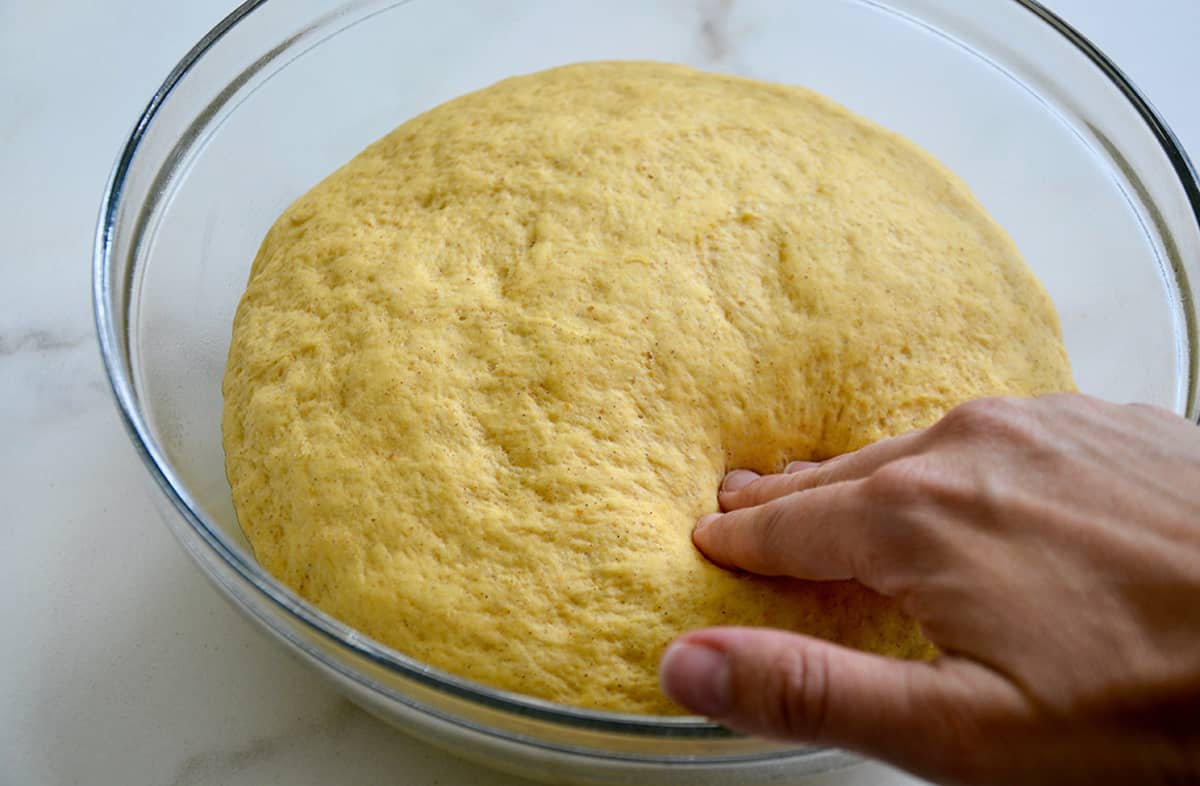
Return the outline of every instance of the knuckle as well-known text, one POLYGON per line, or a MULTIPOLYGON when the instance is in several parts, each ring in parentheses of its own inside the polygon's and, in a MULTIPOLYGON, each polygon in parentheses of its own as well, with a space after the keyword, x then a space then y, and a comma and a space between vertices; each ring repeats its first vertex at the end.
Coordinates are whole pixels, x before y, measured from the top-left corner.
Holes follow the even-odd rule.
POLYGON ((877 506, 884 509, 909 506, 923 500, 927 495, 933 472, 924 458, 914 456, 895 460, 878 469, 867 478, 864 485, 864 491, 870 500, 877 506))
POLYGON ((812 485, 804 472, 791 475, 778 475, 767 478, 758 484, 756 504, 765 504, 789 495, 797 491, 805 490, 812 485))
POLYGON ((946 522, 970 519, 980 511, 982 491, 975 473, 962 471, 928 456, 913 456, 896 460, 882 467, 864 481, 863 492, 867 500, 869 514, 870 546, 859 555, 858 575, 870 577, 891 596, 903 592, 905 584, 901 579, 911 573, 905 567, 917 560, 925 562, 945 555, 947 540, 958 537, 959 528, 947 527, 946 522))
POLYGON ((1055 393, 1042 396, 1040 400, 1046 400, 1052 403, 1057 409, 1070 411, 1081 408, 1088 409, 1100 413, 1111 413, 1121 406, 1099 397, 1079 392, 1068 392, 1066 393, 1055 393))
POLYGON ((754 552, 752 556, 753 562, 760 571, 776 572, 780 555, 786 554, 788 549, 789 530, 791 523, 786 506, 781 504, 770 504, 760 509, 758 530, 752 539, 754 552))
POLYGON ((834 481, 840 471, 851 459, 856 453, 846 453, 831 458, 805 473, 800 473, 804 476, 797 479, 804 484, 804 489, 828 484, 834 481))
POLYGON ((830 705, 828 663, 820 649, 809 650, 785 649, 777 655, 771 670, 776 680, 771 692, 776 699, 766 708, 769 717, 764 719, 769 727, 778 729, 788 737, 815 740, 825 737, 830 705))
POLYGON ((803 472, 789 475, 774 475, 764 476, 735 491, 721 491, 721 499, 723 506, 727 509, 748 508, 767 504, 774 500, 811 486, 811 482, 803 472))
POLYGON ((898 551, 902 553, 903 549, 889 548, 889 545, 876 538, 869 546, 861 550, 853 556, 852 569, 855 577, 861 582, 865 583, 876 591, 891 595, 895 594, 896 574, 897 561, 893 557, 893 553, 898 551))
POLYGON ((983 741, 1005 735, 1011 728, 993 708, 990 719, 980 712, 980 704, 975 701, 964 700, 961 694, 946 692, 928 697, 925 702, 927 716, 930 720, 928 735, 936 743, 941 761, 951 782, 974 783, 984 780, 989 771, 994 772, 999 763, 992 758, 999 751, 992 751, 983 746, 983 741))
POLYGON ((1106 402, 1101 399, 1083 393, 1069 392, 1054 392, 1038 396, 1035 400, 1040 403, 1053 409, 1070 409, 1080 406, 1101 407, 1106 406, 1106 402))
POLYGON ((1124 405, 1126 410, 1142 416, 1148 420, 1154 420, 1172 422, 1180 420, 1179 416, 1161 407, 1145 403, 1137 402, 1124 405))
POLYGON ((972 400, 959 405, 950 410, 935 427, 943 432, 971 437, 1003 436, 1011 432, 1015 426, 1026 421, 1027 417, 1021 400, 1010 397, 991 397, 972 400))
POLYGON ((833 471, 837 458, 826 463, 795 472, 781 475, 771 476, 760 481, 756 490, 762 498, 756 501, 758 505, 799 492, 806 491, 828 484, 831 480, 833 471))
POLYGON ((781 522, 769 506, 747 508, 726 513, 693 534, 693 540, 702 553, 719 566, 768 574, 772 572, 772 555, 775 550, 773 545, 780 537, 781 522))

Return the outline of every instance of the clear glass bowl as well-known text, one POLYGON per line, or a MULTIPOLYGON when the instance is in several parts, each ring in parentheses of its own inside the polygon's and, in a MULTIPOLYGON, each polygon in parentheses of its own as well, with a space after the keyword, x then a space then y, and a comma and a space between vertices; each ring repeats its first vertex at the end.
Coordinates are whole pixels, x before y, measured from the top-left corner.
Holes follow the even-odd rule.
POLYGON ((583 711, 508 694, 438 672, 375 643, 323 614, 275 581, 256 564, 235 520, 223 468, 220 384, 235 307, 257 247, 270 223, 289 203, 371 141, 425 108, 508 75, 589 59, 656 59, 810 86, 920 143, 961 174, 993 215, 1009 230, 1060 308, 1070 355, 1082 390, 1117 400, 1143 400, 1198 418, 1198 342, 1194 287, 1200 280, 1200 192, 1194 172, 1168 129, 1118 70, 1089 43, 1034 2, 937 0, 745 0, 736 4, 630 0, 596 3, 362 0, 342 3, 261 0, 244 4, 188 53, 153 97, 117 162, 105 195, 95 243, 94 294, 99 339, 117 403, 157 490, 164 518, 201 569, 237 607, 367 709, 412 733, 488 764, 555 782, 751 783, 828 769, 849 760, 841 752, 776 745, 735 735, 699 718, 658 718, 583 711))

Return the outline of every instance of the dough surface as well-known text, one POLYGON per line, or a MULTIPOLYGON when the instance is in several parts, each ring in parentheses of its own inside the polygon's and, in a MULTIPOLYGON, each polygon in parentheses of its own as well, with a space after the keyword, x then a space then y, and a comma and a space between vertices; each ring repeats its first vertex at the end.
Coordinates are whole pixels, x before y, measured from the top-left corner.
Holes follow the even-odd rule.
POLYGON ((808 91, 652 63, 590 63, 514 78, 440 106, 398 127, 293 204, 275 223, 261 246, 237 314, 224 384, 227 469, 240 522, 263 566, 318 607, 385 644, 440 669, 501 688, 572 705, 638 713, 677 713, 656 685, 657 660, 673 635, 708 624, 768 625, 801 631, 873 651, 918 658, 931 652, 916 626, 887 601, 852 583, 815 584, 734 574, 707 563, 689 540, 695 518, 716 509, 717 484, 729 467, 777 472, 789 460, 829 457, 934 421, 955 404, 990 393, 1027 395, 1074 389, 1055 311, 1013 244, 955 177, 915 145, 808 91))

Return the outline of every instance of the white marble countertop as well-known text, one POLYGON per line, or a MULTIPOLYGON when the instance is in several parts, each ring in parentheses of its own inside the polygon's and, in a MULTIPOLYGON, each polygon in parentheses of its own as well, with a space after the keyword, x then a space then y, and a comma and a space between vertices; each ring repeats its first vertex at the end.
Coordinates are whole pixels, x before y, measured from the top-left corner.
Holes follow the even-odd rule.
MULTIPOLYGON (((203 579, 171 537, 152 506, 144 474, 111 404, 93 336, 89 283, 92 231, 103 184, 119 147, 146 99, 176 61, 231 6, 231 0, 20 3, 0 1, 0 237, 7 239, 0 269, 0 465, 4 494, 0 533, 0 690, 0 784, 173 784, 510 784, 516 780, 483 771, 392 731, 340 698, 235 613, 203 579)), ((1195 158, 1200 158, 1200 104, 1193 81, 1200 72, 1200 4, 1193 0, 1052 0, 1047 4, 1095 40, 1149 95, 1195 158)), ((914 781, 870 763, 811 784, 896 784, 914 781)))

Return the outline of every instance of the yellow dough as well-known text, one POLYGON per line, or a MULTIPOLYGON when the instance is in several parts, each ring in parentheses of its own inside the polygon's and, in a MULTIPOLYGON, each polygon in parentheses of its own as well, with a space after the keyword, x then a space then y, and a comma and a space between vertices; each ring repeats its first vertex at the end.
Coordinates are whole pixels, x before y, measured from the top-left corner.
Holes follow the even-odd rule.
POLYGON ((653 63, 592 63, 507 80, 431 110, 381 139, 289 207, 265 237, 236 317, 224 389, 227 468, 240 521, 263 567, 330 614, 415 659, 489 685, 572 705, 636 713, 677 713, 656 685, 656 664, 666 644, 681 631, 709 624, 774 625, 901 657, 924 657, 930 646, 893 604, 853 583, 816 584, 735 574, 707 563, 689 540, 695 518, 716 509, 716 487, 727 468, 779 471, 788 460, 829 457, 932 422, 956 403, 989 394, 1035 394, 1074 389, 1055 311, 1011 241, 953 175, 913 144, 806 90, 653 63))

